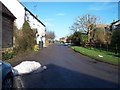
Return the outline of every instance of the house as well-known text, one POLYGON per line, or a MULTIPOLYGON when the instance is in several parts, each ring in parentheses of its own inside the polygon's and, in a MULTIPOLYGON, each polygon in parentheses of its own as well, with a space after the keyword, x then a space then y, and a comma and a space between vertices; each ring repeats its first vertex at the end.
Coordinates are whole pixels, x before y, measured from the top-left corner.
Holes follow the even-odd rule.
POLYGON ((109 31, 120 30, 120 20, 116 20, 118 21, 114 21, 110 24, 105 27, 104 27, 106 31, 109 31))
POLYGON ((96 28, 103 28, 107 26, 109 24, 96 24, 96 28))
MULTIPOLYGON (((38 45, 39 40, 41 40, 45 43, 45 38, 46 26, 39 20, 37 16, 36 16, 30 11, 22 4, 17 0, 8 0, 10 1, 6 0, 1 0, 1 1, 10 11, 17 19, 15 20, 15 24, 19 30, 20 29, 21 29, 23 24, 25 21, 26 19, 28 21, 31 27, 31 29, 35 30, 38 32, 35 34, 39 34, 39 37, 36 37, 37 43, 38 45), (12 3, 13 4, 10 3, 11 1, 12 3)), ((45 46, 45 44, 43 45, 45 46)))
POLYGON ((120 30, 120 20, 118 20, 113 22, 112 22, 110 26, 110 31, 116 30, 114 29, 120 30))
POLYGON ((32 29, 35 31, 37 44, 39 44, 39 41, 43 41, 44 45, 42 46, 45 46, 45 36, 46 32, 45 34, 46 30, 46 26, 36 17, 38 16, 34 16, 25 6, 24 10, 25 8, 25 15, 24 19, 28 21, 30 26, 31 26, 31 30, 32 29))
POLYGON ((0 12, 1 14, 0 15, 2 23, 1 21, 2 25, 1 29, 2 28, 1 32, 2 30, 1 35, 2 33, 2 39, 1 37, 2 41, 2 47, 3 51, 8 48, 14 47, 13 46, 13 29, 14 21, 16 18, 8 9, 4 4, 0 2, 1 7, 0 12))
POLYGON ((67 42, 67 38, 69 38, 67 36, 65 37, 60 38, 59 42, 60 41, 61 42, 65 42, 63 43, 67 42))

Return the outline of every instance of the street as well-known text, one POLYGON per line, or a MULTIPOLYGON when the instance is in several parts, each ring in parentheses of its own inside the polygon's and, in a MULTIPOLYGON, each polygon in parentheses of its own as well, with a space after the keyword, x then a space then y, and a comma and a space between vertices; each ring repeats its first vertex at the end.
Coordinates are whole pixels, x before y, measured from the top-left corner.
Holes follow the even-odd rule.
POLYGON ((66 46, 65 46, 58 44, 53 44, 46 48, 44 48, 37 54, 24 59, 25 60, 33 61, 37 61, 41 63, 42 65, 46 65, 47 67, 48 68, 44 71, 40 72, 35 72, 28 74, 15 77, 18 79, 15 83, 17 86, 18 80, 20 84, 19 87, 22 88, 117 88, 118 86, 118 70, 116 66, 113 66, 105 63, 99 62, 95 60, 75 52, 71 49, 66 46))

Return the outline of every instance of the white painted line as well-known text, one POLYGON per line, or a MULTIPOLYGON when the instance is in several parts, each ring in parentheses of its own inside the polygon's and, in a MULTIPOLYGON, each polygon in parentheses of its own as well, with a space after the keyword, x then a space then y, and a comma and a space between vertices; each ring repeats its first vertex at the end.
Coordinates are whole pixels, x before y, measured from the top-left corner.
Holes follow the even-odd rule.
POLYGON ((21 76, 17 76, 15 77, 14 78, 15 88, 24 88, 24 85, 20 77, 21 76))

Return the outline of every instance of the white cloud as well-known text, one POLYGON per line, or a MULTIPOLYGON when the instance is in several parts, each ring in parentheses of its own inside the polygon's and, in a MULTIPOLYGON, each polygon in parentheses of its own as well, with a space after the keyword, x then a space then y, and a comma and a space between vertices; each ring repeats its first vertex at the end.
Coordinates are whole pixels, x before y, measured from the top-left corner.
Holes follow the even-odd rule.
POLYGON ((53 23, 49 22, 44 22, 47 27, 54 27, 55 25, 53 23))
POLYGON ((90 7, 89 10, 91 10, 98 11, 103 9, 99 7, 98 7, 90 7))
POLYGON ((64 16, 66 14, 62 13, 58 13, 55 15, 60 16, 64 16))
POLYGON ((103 3, 99 3, 93 4, 87 9, 90 10, 98 11, 103 10, 108 10, 109 9, 118 7, 118 5, 116 4, 112 4, 109 2, 105 2, 103 3))
POLYGON ((46 22, 50 22, 54 20, 53 18, 45 18, 44 21, 46 22))
POLYGON ((45 25, 49 27, 54 27, 55 25, 54 24, 49 22, 45 22, 45 25))
POLYGON ((54 27, 56 25, 53 24, 54 18, 47 18, 43 19, 43 21, 47 27, 54 27))

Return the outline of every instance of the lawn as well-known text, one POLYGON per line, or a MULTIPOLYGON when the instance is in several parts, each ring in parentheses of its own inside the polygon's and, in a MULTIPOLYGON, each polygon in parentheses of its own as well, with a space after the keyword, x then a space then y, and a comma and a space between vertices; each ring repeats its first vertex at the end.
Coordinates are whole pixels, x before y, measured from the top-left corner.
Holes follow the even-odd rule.
POLYGON ((87 48, 76 46, 71 46, 71 47, 73 50, 82 54, 90 57, 100 61, 105 62, 116 65, 118 65, 118 63, 120 59, 120 55, 118 55, 114 53, 106 51, 101 51, 93 48, 89 49, 91 48, 87 48))

